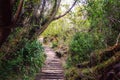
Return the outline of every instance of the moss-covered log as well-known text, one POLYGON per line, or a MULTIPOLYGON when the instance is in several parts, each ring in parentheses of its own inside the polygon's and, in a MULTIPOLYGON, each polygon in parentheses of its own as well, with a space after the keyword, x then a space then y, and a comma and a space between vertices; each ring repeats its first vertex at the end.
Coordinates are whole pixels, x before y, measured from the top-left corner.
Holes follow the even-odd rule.
MULTIPOLYGON (((100 62, 94 66, 90 68, 88 64, 87 68, 85 68, 81 69, 80 74, 82 74, 81 78, 86 78, 87 77, 91 79, 92 80, 108 80, 105 78, 109 77, 107 75, 109 71, 114 70, 114 66, 119 63, 120 59, 120 51, 113 53, 113 56, 109 57, 109 59, 105 60, 104 60, 101 62, 100 62), (93 76, 91 78, 88 76, 93 76)), ((110 51, 108 49, 107 48, 108 52, 110 51)), ((118 48, 115 48, 112 50, 116 49, 118 48)), ((108 53, 106 53, 108 54, 110 54, 108 53)), ((111 54, 111 51, 110 53, 111 54)), ((102 57, 101 58, 102 60, 102 57)))

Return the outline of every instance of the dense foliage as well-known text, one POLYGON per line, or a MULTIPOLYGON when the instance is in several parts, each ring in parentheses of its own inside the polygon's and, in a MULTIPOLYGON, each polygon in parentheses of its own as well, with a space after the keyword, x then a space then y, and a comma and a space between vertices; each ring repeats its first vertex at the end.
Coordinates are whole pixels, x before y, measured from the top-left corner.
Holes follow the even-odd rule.
MULTIPOLYGON (((62 55, 62 59, 66 61, 65 66, 65 71, 66 79, 69 80, 109 80, 108 76, 110 71, 116 75, 116 76, 112 77, 116 80, 120 80, 116 78, 117 74, 113 68, 115 64, 117 64, 120 60, 120 54, 118 54, 120 51, 120 45, 118 45, 119 41, 120 35, 118 35, 120 32, 120 26, 119 28, 120 22, 120 1, 118 0, 75 0, 78 1, 78 2, 75 7, 72 11, 69 11, 68 10, 69 14, 64 17, 60 15, 64 10, 63 5, 61 8, 60 1, 62 0, 24 0, 21 13, 20 12, 19 19, 14 27, 6 28, 0 26, 0 79, 5 80, 20 80, 18 79, 27 80, 33 80, 35 76, 35 75, 39 70, 41 68, 44 61, 45 57, 43 50, 42 45, 36 40, 44 30, 46 30, 42 35, 44 38, 44 42, 46 42, 50 43, 50 47, 54 48, 55 51, 56 49, 56 54, 62 55), (53 21, 60 18, 62 19, 52 22, 53 21), (7 33, 5 37, 3 36, 7 33), (83 2, 84 3, 79 3, 79 2, 83 2), (109 49, 104 49, 104 48, 108 48, 109 49), (5 43, 1 43, 1 41, 3 42, 5 43), (7 32, 8 29, 8 34, 7 32), (112 47, 109 46, 114 46, 112 47)), ((12 16, 16 12, 20 0, 16 1, 13 6, 13 12, 12 16)), ((64 5, 67 12, 68 9, 68 5, 64 5)))
POLYGON ((119 6, 118 6, 120 3, 118 0, 98 0, 92 1, 94 0, 89 0, 88 2, 88 6, 87 4, 86 9, 88 13, 88 20, 89 20, 91 25, 90 26, 90 31, 94 33, 95 32, 100 33, 104 36, 104 40, 107 46, 108 44, 108 46, 111 45, 115 44, 116 39, 115 39, 117 36, 119 32, 119 14, 120 16, 119 10, 119 6))
POLYGON ((103 41, 102 40, 104 39, 100 38, 100 36, 95 34, 83 32, 78 32, 80 33, 76 33, 73 38, 73 39, 70 43, 70 49, 71 57, 71 61, 68 61, 68 64, 70 62, 72 64, 76 64, 89 60, 90 54, 90 52, 91 54, 94 50, 99 49, 104 47, 103 41))
MULTIPOLYGON (((66 74, 66 79, 73 80, 73 79, 83 80, 107 80, 111 79, 105 74, 109 75, 109 70, 111 70, 106 68, 110 68, 114 62, 115 61, 111 59, 111 56, 115 56, 112 53, 102 50, 106 47, 113 46, 117 41, 119 42, 118 33, 119 35, 119 20, 120 14, 119 12, 120 8, 119 3, 120 5, 120 1, 116 0, 88 0, 86 4, 84 6, 83 11, 87 12, 85 13, 88 15, 85 15, 86 19, 84 19, 84 22, 85 24, 82 24, 85 28, 86 27, 86 21, 88 21, 89 25, 88 29, 81 29, 82 32, 76 33, 70 43, 70 49, 69 55, 67 60, 66 69, 67 67, 66 74), (99 75, 103 76, 105 77, 99 78, 98 78, 99 75), (101 61, 96 61, 98 57, 101 61), (105 73, 101 72, 105 70, 106 71, 105 73), (91 64, 92 62, 92 67, 90 66, 91 64), (110 60, 111 62, 111 63, 109 62, 110 60), (83 73, 83 74, 80 73, 84 72, 83 73), (107 54, 107 55, 106 55, 103 54, 107 54), (81 74, 81 79, 80 77, 81 74), (117 38, 118 40, 116 40, 117 38), (108 54, 106 53, 110 53, 108 54), (102 62, 103 60, 103 64, 102 62), (111 54, 113 55, 110 55, 111 54)), ((73 25, 81 26, 81 24, 77 24, 76 23, 73 25)), ((114 49, 114 47, 109 49, 108 50, 108 51, 114 49)), ((119 59, 116 59, 115 63, 117 63, 117 60, 119 59)), ((118 78, 115 80, 119 80, 118 78)), ((86 14, 84 13, 82 13, 82 14, 86 14)), ((75 18, 74 22, 76 20, 75 18)), ((78 22, 80 22, 79 19, 78 22)))
MULTIPOLYGON (((36 41, 41 33, 46 29, 51 22, 60 18, 64 16, 70 11, 77 1, 77 0, 74 3, 71 8, 70 8, 63 13, 64 14, 63 16, 61 12, 58 16, 57 14, 62 2, 61 0, 1 0, 0 3, 1 4, 0 10, 0 52, 0 78, 3 80, 19 80, 17 79, 24 80, 34 80, 30 77, 36 76, 34 74, 39 71, 44 61, 44 56, 42 46, 39 42, 40 41, 36 41), (5 9, 1 8, 2 7, 7 8, 5 9), (5 24, 4 26, 4 21, 6 21, 5 24), (5 15, 8 14, 10 15, 5 15)), ((56 43, 54 43, 54 46, 56 46, 56 43)))
POLYGON ((12 80, 16 79, 15 80, 19 78, 23 80, 31 80, 31 79, 33 80, 35 75, 39 70, 41 68, 44 61, 45 57, 41 43, 39 41, 35 40, 32 42, 31 42, 27 40, 25 46, 26 47, 24 47, 15 53, 12 54, 7 57, 7 59, 1 60, 0 63, 0 77, 4 80, 12 80))
MULTIPOLYGON (((70 34, 70 25, 72 25, 68 23, 70 22, 65 22, 66 20, 66 18, 61 18, 61 19, 51 23, 49 26, 42 35, 43 36, 47 38, 46 40, 47 42, 51 42, 53 44, 50 46, 55 47, 57 47, 59 45, 66 44, 67 46, 67 44, 70 39, 69 40, 70 37, 69 32, 70 34)), ((74 31, 71 30, 71 34, 72 32, 74 35, 74 31)))

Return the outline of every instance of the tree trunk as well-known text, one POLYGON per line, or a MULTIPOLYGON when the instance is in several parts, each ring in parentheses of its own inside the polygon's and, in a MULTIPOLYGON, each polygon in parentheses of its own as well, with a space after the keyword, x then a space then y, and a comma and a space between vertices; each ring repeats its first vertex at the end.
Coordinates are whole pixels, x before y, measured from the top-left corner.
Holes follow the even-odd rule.
POLYGON ((9 34, 10 33, 10 29, 8 27, 11 23, 12 15, 12 11, 11 0, 0 0, 0 46, 2 43, 6 38, 9 34))
POLYGON ((6 27, 10 25, 11 23, 12 13, 11 9, 12 11, 11 0, 0 0, 0 27, 6 27))

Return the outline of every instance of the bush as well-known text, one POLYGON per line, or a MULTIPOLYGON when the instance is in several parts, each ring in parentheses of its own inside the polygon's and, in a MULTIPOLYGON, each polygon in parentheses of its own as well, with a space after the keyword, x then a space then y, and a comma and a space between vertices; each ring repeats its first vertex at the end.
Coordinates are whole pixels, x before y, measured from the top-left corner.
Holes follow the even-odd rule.
POLYGON ((90 30, 93 34, 95 32, 99 33, 103 33, 101 34, 106 38, 105 40, 106 46, 113 46, 115 44, 116 40, 117 37, 120 31, 120 26, 119 28, 120 21, 119 23, 120 15, 119 11, 120 9, 120 2, 117 0, 88 0, 88 6, 87 4, 86 9, 88 13, 88 14, 87 18, 90 23, 90 28, 89 32, 90 30))
POLYGON ((73 38, 73 39, 70 43, 70 54, 71 52, 69 59, 68 57, 68 61, 67 61, 69 65, 73 63, 73 64, 77 64, 83 62, 83 61, 87 61, 89 59, 90 53, 96 49, 98 49, 104 47, 103 40, 102 35, 101 37, 98 33, 97 35, 95 34, 88 33, 84 32, 78 32, 80 33, 76 33, 73 38))
POLYGON ((17 51, 17 52, 10 55, 9 58, 0 61, 0 78, 3 80, 17 80, 18 78, 22 78, 22 80, 31 80, 31 79, 39 70, 41 68, 45 58, 43 51, 42 45, 36 40, 32 42, 31 41, 27 41, 24 47, 24 48, 21 49, 17 51), (23 77, 20 77, 21 76, 23 77))
POLYGON ((73 67, 71 68, 67 70, 66 69, 65 76, 66 76, 65 79, 68 80, 82 80, 78 77, 80 76, 79 71, 77 68, 73 67))

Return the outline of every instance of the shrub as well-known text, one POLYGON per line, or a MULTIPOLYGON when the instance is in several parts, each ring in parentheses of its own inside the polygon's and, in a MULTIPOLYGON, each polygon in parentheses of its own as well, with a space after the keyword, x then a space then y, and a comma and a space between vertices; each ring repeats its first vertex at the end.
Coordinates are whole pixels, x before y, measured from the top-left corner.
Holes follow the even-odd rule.
POLYGON ((96 49, 98 49, 104 47, 103 40, 102 35, 101 37, 98 33, 97 35, 95 34, 88 33, 84 32, 78 32, 80 33, 76 33, 73 38, 73 39, 70 43, 70 53, 71 53, 69 58, 68 59, 68 63, 70 64, 71 63, 75 64, 80 63, 84 61, 87 61, 89 59, 90 53, 96 49))
POLYGON ((80 76, 79 71, 77 68, 73 67, 65 71, 65 77, 66 75, 65 79, 68 80, 82 80, 78 77, 80 76))
POLYGON ((0 75, 1 79, 6 80, 17 80, 18 78, 22 78, 22 80, 31 80, 31 79, 39 70, 41 68, 45 58, 43 51, 42 45, 36 40, 32 42, 31 41, 27 41, 24 47, 24 48, 21 49, 17 51, 17 52, 10 55, 9 58, 0 61, 0 75), (23 77, 20 77, 21 76, 23 77))

